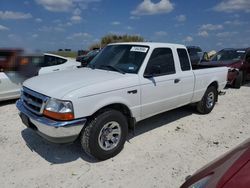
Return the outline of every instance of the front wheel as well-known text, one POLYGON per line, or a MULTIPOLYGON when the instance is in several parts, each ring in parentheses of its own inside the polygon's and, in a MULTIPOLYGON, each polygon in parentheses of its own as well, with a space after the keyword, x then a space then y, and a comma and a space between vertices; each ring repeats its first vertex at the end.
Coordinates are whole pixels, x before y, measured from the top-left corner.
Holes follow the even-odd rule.
POLYGON ((197 111, 202 114, 206 114, 210 113, 213 109, 216 102, 217 96, 218 98, 218 93, 216 88, 214 86, 210 86, 206 91, 201 101, 197 103, 197 111))
POLYGON ((243 73, 244 72, 240 71, 236 78, 234 82, 234 88, 235 88, 239 89, 241 86, 243 82, 243 73))
POLYGON ((83 131, 80 138, 81 140, 81 144, 86 153, 100 160, 105 160, 114 156, 118 154, 123 148, 128 132, 128 125, 126 117, 120 112, 115 110, 107 109, 92 119, 87 125, 83 131))

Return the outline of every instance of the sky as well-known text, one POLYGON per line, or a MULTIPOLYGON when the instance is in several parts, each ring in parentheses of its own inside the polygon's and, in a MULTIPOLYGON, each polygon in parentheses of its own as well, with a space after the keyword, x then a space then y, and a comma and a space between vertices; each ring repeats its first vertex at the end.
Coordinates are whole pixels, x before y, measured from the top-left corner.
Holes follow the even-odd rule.
POLYGON ((86 49, 92 44, 98 42, 105 34, 121 34, 140 35, 147 41, 176 43, 188 45, 197 45, 207 51, 235 47, 250 47, 250 0, 212 0, 208 1, 194 0, 128 0, 124 1, 120 0, 27 0, 23 1, 17 0, 0 0, 0 48, 5 47, 20 47, 30 51, 48 51, 69 48, 73 50, 86 49))

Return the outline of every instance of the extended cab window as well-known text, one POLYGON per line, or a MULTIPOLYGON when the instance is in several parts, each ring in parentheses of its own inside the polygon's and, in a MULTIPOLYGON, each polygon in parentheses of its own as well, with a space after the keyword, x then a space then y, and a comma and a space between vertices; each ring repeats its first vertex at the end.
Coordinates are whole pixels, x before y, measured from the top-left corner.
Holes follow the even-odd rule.
POLYGON ((185 49, 177 49, 177 51, 179 58, 182 72, 183 71, 187 71, 191 69, 191 68, 187 52, 185 49))
POLYGON ((144 74, 147 75, 159 76, 164 75, 173 74, 177 71, 175 71, 175 65, 172 50, 169 48, 156 48, 152 53, 147 66, 144 74))
POLYGON ((45 55, 44 58, 44 64, 43 62, 42 67, 44 67, 58 65, 65 63, 67 60, 62 58, 57 57, 48 55, 45 55))

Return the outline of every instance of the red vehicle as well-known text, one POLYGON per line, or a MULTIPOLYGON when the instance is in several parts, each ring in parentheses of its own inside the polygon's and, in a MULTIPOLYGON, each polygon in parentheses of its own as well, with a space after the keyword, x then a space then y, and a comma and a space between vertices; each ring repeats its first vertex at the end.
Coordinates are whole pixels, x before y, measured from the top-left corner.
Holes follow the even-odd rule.
POLYGON ((231 151, 225 154, 196 172, 195 174, 187 178, 186 182, 180 187, 183 188, 250 188, 250 139, 249 139, 231 151))
POLYGON ((228 85, 230 85, 236 88, 240 88, 241 86, 245 81, 250 79, 250 48, 246 48, 244 49, 224 49, 220 51, 208 62, 203 62, 199 65, 202 66, 210 66, 208 67, 215 66, 225 66, 229 67, 228 78, 227 77, 228 83, 228 85))

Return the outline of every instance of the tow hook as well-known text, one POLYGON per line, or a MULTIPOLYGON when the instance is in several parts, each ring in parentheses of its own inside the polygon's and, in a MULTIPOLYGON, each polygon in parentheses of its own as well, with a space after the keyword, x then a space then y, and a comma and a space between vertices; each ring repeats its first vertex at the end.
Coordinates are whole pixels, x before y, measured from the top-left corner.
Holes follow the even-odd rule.
POLYGON ((221 91, 217 94, 221 95, 225 95, 226 93, 226 91, 221 91))

